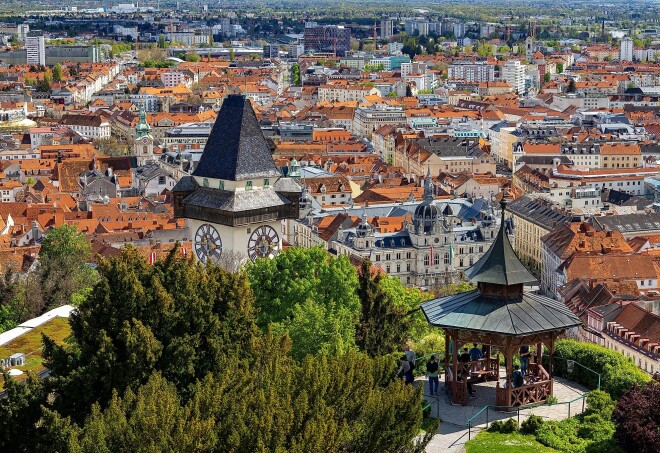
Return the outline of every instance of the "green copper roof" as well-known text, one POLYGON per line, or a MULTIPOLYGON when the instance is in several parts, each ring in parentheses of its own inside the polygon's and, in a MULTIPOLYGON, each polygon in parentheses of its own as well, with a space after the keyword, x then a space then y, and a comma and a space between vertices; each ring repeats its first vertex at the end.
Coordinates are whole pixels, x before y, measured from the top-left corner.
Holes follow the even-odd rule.
POLYGON ((490 249, 472 266, 465 271, 465 275, 471 282, 476 283, 480 282, 504 285, 510 285, 532 283, 538 281, 527 269, 518 258, 513 249, 505 231, 504 213, 506 201, 501 203, 502 209, 502 220, 498 234, 490 249))
POLYGON ((520 336, 552 331, 560 331, 572 327, 581 325, 581 321, 562 303, 551 298, 528 292, 516 296, 497 298, 480 294, 479 289, 468 292, 428 301, 421 304, 421 309, 430 325, 443 328, 451 328, 492 333, 504 335, 520 336))
POLYGON ((135 138, 138 139, 143 137, 149 134, 151 129, 149 125, 146 120, 146 112, 142 106, 139 113, 139 119, 135 129, 136 130, 136 134, 135 138))

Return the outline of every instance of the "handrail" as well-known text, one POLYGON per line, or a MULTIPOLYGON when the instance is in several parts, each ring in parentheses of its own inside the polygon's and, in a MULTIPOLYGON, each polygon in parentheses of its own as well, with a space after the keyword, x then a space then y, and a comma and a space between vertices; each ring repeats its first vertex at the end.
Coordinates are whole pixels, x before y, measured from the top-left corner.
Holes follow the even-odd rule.
MULTIPOLYGON (((487 405, 482 408, 475 414, 467 420, 466 424, 468 429, 468 440, 471 440, 471 429, 473 420, 484 412, 493 409, 516 409, 518 418, 518 422, 520 425, 520 410, 534 409, 539 407, 559 405, 569 405, 569 418, 570 416, 570 405, 582 399, 583 405, 583 412, 584 410, 584 402, 590 392, 588 392, 570 401, 558 402, 548 402, 523 406, 509 406, 487 405)), ((485 424, 488 425, 488 416, 485 424)))

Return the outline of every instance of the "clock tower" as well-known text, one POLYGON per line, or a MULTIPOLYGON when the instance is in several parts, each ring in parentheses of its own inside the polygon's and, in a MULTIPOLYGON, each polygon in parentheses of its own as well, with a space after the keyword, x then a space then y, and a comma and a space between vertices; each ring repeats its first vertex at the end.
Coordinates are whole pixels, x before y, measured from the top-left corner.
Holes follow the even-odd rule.
POLYGON ((154 140, 150 133, 151 129, 146 120, 146 113, 143 107, 141 108, 139 114, 139 119, 136 127, 136 131, 134 141, 134 154, 137 158, 137 166, 145 166, 149 161, 154 161, 154 156, 153 152, 154 140))
POLYGON ((198 164, 192 175, 183 177, 172 190, 175 217, 184 218, 192 238, 195 255, 202 262, 220 263, 222 255, 231 251, 244 259, 272 258, 282 250, 282 222, 298 218, 301 188, 293 179, 283 177, 273 160, 270 147, 261 130, 249 100, 240 95, 228 95, 224 101, 198 164))

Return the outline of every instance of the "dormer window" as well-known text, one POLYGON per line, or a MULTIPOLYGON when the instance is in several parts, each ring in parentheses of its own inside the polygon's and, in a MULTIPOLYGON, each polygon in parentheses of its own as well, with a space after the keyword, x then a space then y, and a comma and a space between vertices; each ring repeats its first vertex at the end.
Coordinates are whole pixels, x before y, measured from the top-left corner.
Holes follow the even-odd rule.
POLYGON ((263 187, 268 189, 270 184, 269 179, 264 179, 264 182, 263 187))
POLYGON ((209 182, 208 178, 204 178, 203 181, 203 187, 208 188, 209 186, 209 182))
POLYGON ((252 181, 247 181, 246 183, 245 190, 252 190, 253 186, 252 181))
POLYGON ((219 188, 220 190, 224 190, 225 189, 224 185, 224 181, 222 180, 220 180, 219 183, 219 188))

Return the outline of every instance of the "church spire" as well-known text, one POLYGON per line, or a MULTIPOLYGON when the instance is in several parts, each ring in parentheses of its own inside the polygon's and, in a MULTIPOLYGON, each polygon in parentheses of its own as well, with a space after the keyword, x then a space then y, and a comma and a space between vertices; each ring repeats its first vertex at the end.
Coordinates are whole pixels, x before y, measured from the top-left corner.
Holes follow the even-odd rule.
POLYGON ((151 129, 149 125, 146 120, 146 112, 143 105, 140 109, 138 122, 136 126, 136 134, 134 138, 139 139, 149 134, 151 129))
POLYGON ((426 202, 432 202, 434 199, 434 187, 431 175, 430 168, 430 163, 427 166, 427 174, 424 183, 424 191, 423 200, 426 202))

